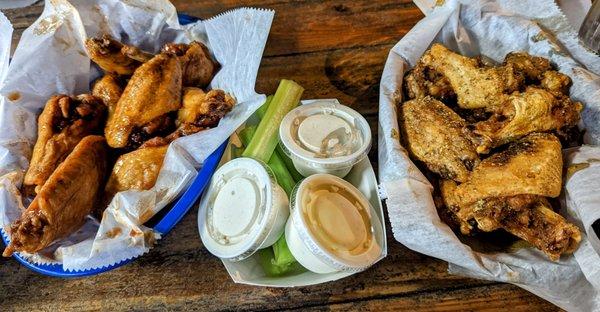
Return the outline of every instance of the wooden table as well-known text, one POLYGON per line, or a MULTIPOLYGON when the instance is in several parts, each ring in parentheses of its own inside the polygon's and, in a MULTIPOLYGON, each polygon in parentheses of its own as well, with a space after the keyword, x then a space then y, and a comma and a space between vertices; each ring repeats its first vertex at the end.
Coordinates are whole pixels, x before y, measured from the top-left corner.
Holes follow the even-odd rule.
MULTIPOLYGON (((316 286, 287 289, 253 287, 233 284, 220 261, 202 247, 197 230, 196 211, 191 211, 171 233, 146 255, 126 266, 94 277, 67 280, 48 277, 33 273, 12 259, 0 258, 0 310, 136 310, 273 310, 277 309, 336 310, 412 310, 421 311, 480 310, 549 311, 559 310, 555 306, 515 286, 448 275, 446 263, 411 251, 393 240, 388 222, 388 256, 371 269, 342 280, 316 286)), ((336 98, 364 114, 371 124, 375 143, 377 136, 378 84, 389 49, 424 16, 410 0, 361 1, 293 1, 287 0, 249 1, 173 1, 179 12, 207 18, 232 8, 243 6, 262 7, 275 10, 276 14, 258 78, 257 91, 272 94, 281 78, 293 79, 306 88, 304 98, 336 98)), ((33 6, 4 12, 16 28, 15 46, 21 32, 37 18, 43 9, 43 1, 33 6)), ((377 155, 375 145, 370 155, 376 167, 377 155)))

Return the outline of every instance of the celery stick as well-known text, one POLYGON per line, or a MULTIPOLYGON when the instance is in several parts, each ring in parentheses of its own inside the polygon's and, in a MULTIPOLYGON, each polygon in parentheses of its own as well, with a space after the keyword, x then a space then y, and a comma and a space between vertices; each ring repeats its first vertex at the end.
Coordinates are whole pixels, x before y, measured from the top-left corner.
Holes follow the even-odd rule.
MULTIPOLYGON (((287 195, 290 196, 293 189, 295 185, 295 181, 288 171, 286 166, 277 153, 273 153, 267 164, 273 172, 279 185, 283 188, 287 195)), ((243 129, 240 133, 240 138, 245 147, 247 146, 255 134, 256 128, 255 126, 250 126, 243 129)))
POLYGON ((288 155, 283 151, 282 147, 278 144, 275 150, 275 152, 280 158, 284 163, 290 174, 296 183, 297 182, 298 182, 304 178, 296 169, 292 161, 288 155))
POLYGON ((273 95, 269 95, 266 100, 265 102, 255 113, 258 118, 261 119, 263 118, 271 103, 273 98, 273 95))
MULTIPOLYGON (((277 277, 286 276, 303 273, 307 270, 303 267, 294 259, 291 261, 286 261, 282 262, 278 261, 276 256, 274 253, 274 248, 266 248, 258 251, 257 253, 259 257, 258 259, 260 264, 267 276, 272 277, 277 277)), ((284 235, 280 240, 285 242, 284 235)))
POLYGON ((253 138, 243 153, 243 157, 249 157, 260 160, 267 163, 279 141, 278 131, 280 123, 285 115, 298 104, 304 90, 300 85, 290 80, 282 80, 264 116, 259 125, 253 138))

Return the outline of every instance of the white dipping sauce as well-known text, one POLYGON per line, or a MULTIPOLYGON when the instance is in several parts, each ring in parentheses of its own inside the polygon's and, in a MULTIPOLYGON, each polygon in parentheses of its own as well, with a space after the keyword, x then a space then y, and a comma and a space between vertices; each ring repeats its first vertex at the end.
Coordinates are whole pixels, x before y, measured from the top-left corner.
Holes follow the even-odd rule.
POLYGON ((366 157, 371 145, 371 133, 367 121, 357 112, 336 102, 324 101, 317 102, 300 106, 289 112, 282 121, 279 133, 282 146, 284 150, 292 160, 296 168, 302 175, 307 176, 317 173, 327 173, 343 177, 351 170, 352 166, 366 157))
POLYGON ((250 158, 237 158, 226 163, 215 172, 208 189, 201 202, 199 216, 199 229, 201 238, 206 248, 213 254, 221 258, 237 261, 247 258, 259 249, 271 246, 282 235, 286 221, 289 215, 288 199, 284 191, 277 183, 270 170, 265 164, 250 158))

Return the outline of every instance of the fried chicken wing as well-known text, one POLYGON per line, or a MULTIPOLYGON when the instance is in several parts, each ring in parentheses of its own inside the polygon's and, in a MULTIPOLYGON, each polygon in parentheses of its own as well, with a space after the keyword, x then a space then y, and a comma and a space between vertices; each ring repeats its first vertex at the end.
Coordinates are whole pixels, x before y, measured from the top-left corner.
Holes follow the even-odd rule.
POLYGON ((113 114, 117 103, 119 99, 123 92, 123 88, 124 84, 122 80, 117 76, 112 74, 107 74, 94 83, 91 94, 101 99, 107 108, 108 110, 108 118, 110 118, 113 114))
POLYGON ((453 111, 442 103, 430 97, 426 97, 404 102, 400 108, 400 124, 408 151, 417 159, 421 161, 432 171, 447 179, 451 179, 462 182, 467 180, 471 170, 479 163, 479 158, 475 150, 475 146, 471 141, 469 132, 466 127, 466 122, 453 111))
POLYGON ((204 44, 196 41, 187 44, 179 44, 171 43, 164 46, 162 50, 163 53, 171 53, 177 55, 181 63, 183 74, 183 84, 184 86, 205 88, 209 84, 216 73, 218 69, 218 63, 212 58, 208 49, 204 44))
POLYGON ((118 101, 114 110, 114 114, 108 120, 105 130, 105 134, 108 143, 112 148, 135 147, 140 145, 146 140, 162 133, 168 133, 173 121, 169 114, 179 109, 181 105, 182 73, 180 62, 175 55, 161 53, 139 67, 134 73, 118 101))
POLYGON ((50 98, 38 119, 38 137, 33 152, 29 167, 25 175, 23 185, 30 191, 34 188, 37 193, 56 168, 85 136, 101 131, 105 118, 105 108, 100 99, 88 94, 83 94, 75 97, 71 97, 64 95, 55 95, 50 98))
POLYGON ((130 75, 143 63, 149 60, 152 56, 151 54, 144 52, 135 47, 124 45, 120 42, 107 35, 105 35, 99 38, 88 38, 85 43, 89 55, 91 59, 106 72, 121 75, 130 75))
POLYGON ((528 242, 545 253, 550 259, 557 261, 561 255, 574 252, 581 240, 581 234, 577 226, 570 223, 554 211, 546 198, 542 196, 530 195, 519 195, 510 197, 491 198, 479 201, 474 207, 474 217, 477 222, 479 229, 487 232, 502 228, 508 232, 528 242))
POLYGON ((404 78, 404 89, 405 93, 409 99, 421 98, 427 96, 431 96, 442 101, 454 99, 456 96, 448 79, 439 73, 426 66, 420 61, 404 78))
POLYGON ((546 132, 563 128, 576 126, 582 109, 582 104, 578 102, 573 102, 567 97, 557 97, 548 91, 535 87, 529 87, 523 92, 514 92, 499 110, 487 120, 474 124, 474 133, 478 135, 481 142, 477 148, 478 153, 488 153, 490 149, 513 141, 533 132, 546 132))
POLYGON ((445 77, 451 86, 456 96, 459 107, 466 109, 484 108, 489 111, 493 111, 503 102, 506 95, 518 90, 524 81, 523 76, 518 73, 513 66, 509 65, 498 67, 485 67, 476 59, 463 56, 453 52, 440 44, 433 44, 431 48, 424 54, 420 61, 422 66, 426 66, 445 77))
POLYGON ((216 89, 205 92, 199 88, 189 87, 184 89, 182 108, 178 111, 177 124, 179 126, 183 124, 192 124, 201 127, 215 127, 222 118, 232 109, 235 104, 235 100, 229 95, 222 90, 216 89))
POLYGON ((162 165, 168 146, 167 144, 166 145, 144 147, 128 153, 121 155, 116 162, 106 185, 105 192, 105 197, 108 199, 112 198, 116 193, 130 189, 145 190, 152 188, 155 183, 162 165))
POLYGON ((9 256, 15 251, 34 253, 48 246, 56 240, 66 237, 83 225, 86 216, 92 212, 105 177, 107 164, 107 149, 104 137, 91 135, 82 139, 73 150, 52 174, 31 203, 18 220, 14 222, 10 229, 11 237, 10 245, 4 250, 3 256, 9 256))
POLYGON ((514 67, 516 71, 522 73, 529 82, 536 82, 542 79, 543 73, 547 71, 552 69, 551 65, 548 59, 541 57, 533 56, 525 52, 520 51, 518 52, 511 52, 505 56, 504 65, 510 65, 514 67))

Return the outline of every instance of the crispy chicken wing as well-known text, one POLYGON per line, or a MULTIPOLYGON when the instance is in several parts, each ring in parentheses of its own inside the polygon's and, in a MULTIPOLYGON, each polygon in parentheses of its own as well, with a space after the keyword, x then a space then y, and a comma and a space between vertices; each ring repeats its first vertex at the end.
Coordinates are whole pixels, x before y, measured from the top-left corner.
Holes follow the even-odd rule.
POLYGON ((542 196, 530 195, 519 195, 510 197, 489 198, 475 203, 474 216, 479 229, 487 232, 502 228, 508 232, 530 243, 542 251, 553 260, 558 260, 561 254, 572 253, 577 247, 581 239, 581 235, 578 227, 570 223, 554 211, 546 198, 542 196))
POLYGON ((424 54, 420 61, 422 66, 426 66, 445 77, 451 86, 456 96, 459 107, 466 109, 484 108, 489 111, 493 111, 502 104, 506 95, 518 90, 524 82, 523 76, 517 72, 511 64, 499 67, 488 67, 482 66, 481 62, 476 59, 463 56, 453 52, 440 44, 433 44, 431 48, 424 54))
POLYGON ((119 99, 123 92, 124 83, 118 76, 111 74, 107 74, 103 76, 103 77, 96 81, 92 89, 92 95, 93 95, 101 99, 107 108, 108 110, 108 118, 110 118, 113 114, 117 103, 119 99))
POLYGON ((505 56, 504 65, 511 65, 518 72, 522 73, 526 79, 530 82, 537 82, 541 80, 544 72, 552 69, 551 65, 548 59, 541 57, 533 56, 525 52, 511 52, 505 56))
POLYGON ((491 231, 501 228, 529 242, 547 254, 552 259, 556 261, 561 254, 573 252, 581 238, 579 229, 554 212, 545 197, 556 197, 560 194, 562 173, 562 161, 561 148, 557 138, 550 134, 532 134, 513 144, 505 151, 494 155, 482 161, 473 171, 467 182, 459 185, 450 180, 443 180, 440 184, 442 198, 445 206, 454 213, 460 224, 460 231, 466 234, 470 233, 475 227, 483 231, 491 231))
POLYGON ((548 91, 535 87, 529 87, 523 92, 516 92, 512 94, 501 108, 487 120, 479 122, 474 125, 474 133, 479 136, 480 143, 477 149, 477 153, 488 153, 490 149, 513 141, 533 132, 546 132, 563 128, 576 126, 583 105, 578 102, 573 102, 567 97, 557 97, 548 91))
POLYGON ((149 60, 152 56, 151 54, 144 52, 135 47, 124 45, 120 42, 107 35, 105 35, 99 38, 88 38, 85 43, 89 55, 91 59, 106 72, 121 75, 130 75, 143 63, 149 60))
POLYGON ((171 53, 178 56, 181 64, 183 75, 183 85, 185 86, 205 88, 210 83, 218 68, 218 63, 214 60, 213 60, 207 47, 199 42, 195 41, 188 44, 177 44, 173 43, 167 44, 162 49, 163 53, 171 53))
POLYGON ((404 89, 405 93, 409 99, 421 98, 427 96, 431 96, 442 101, 454 99, 456 96, 447 78, 429 67, 420 62, 404 77, 404 89))
POLYGON ((56 168, 85 136, 101 131, 105 118, 105 108, 100 99, 88 94, 83 94, 75 97, 71 97, 64 95, 55 95, 50 98, 38 119, 38 137, 33 152, 29 167, 24 178, 24 185, 30 194, 33 187, 37 193, 56 168))
POLYGON ((152 188, 155 183, 162 165, 168 146, 169 145, 159 145, 161 146, 144 147, 128 153, 121 155, 116 162, 113 168, 105 189, 105 195, 108 200, 118 192, 131 189, 142 190, 146 190, 152 188))
POLYGON ((442 103, 430 97, 427 97, 404 102, 400 108, 400 124, 406 147, 413 156, 424 163, 430 170, 439 174, 446 179, 451 179, 462 182, 466 181, 472 168, 479 162, 479 158, 475 150, 475 146, 470 139, 470 133, 467 129, 465 121, 449 108, 442 103))
POLYGON ((105 130, 105 134, 109 145, 114 148, 132 147, 134 148, 142 144, 146 140, 157 135, 170 132, 173 121, 169 114, 179 109, 181 105, 182 75, 181 65, 176 56, 171 54, 161 53, 139 67, 134 73, 118 101, 114 110, 114 114, 108 120, 105 130))
POLYGON ((199 88, 189 87, 184 89, 182 108, 178 111, 177 124, 179 126, 183 124, 193 124, 200 127, 212 127, 217 126, 218 122, 232 109, 235 104, 235 100, 229 95, 222 90, 216 89, 205 92, 199 88))
POLYGON ((91 213, 97 200, 98 192, 104 181, 107 167, 107 148, 104 138, 100 136, 87 136, 81 140, 73 150, 52 174, 31 203, 18 220, 14 222, 10 229, 11 237, 10 245, 4 251, 3 256, 9 256, 15 251, 34 253, 48 246, 56 240, 66 237, 83 225, 86 216, 91 213))

